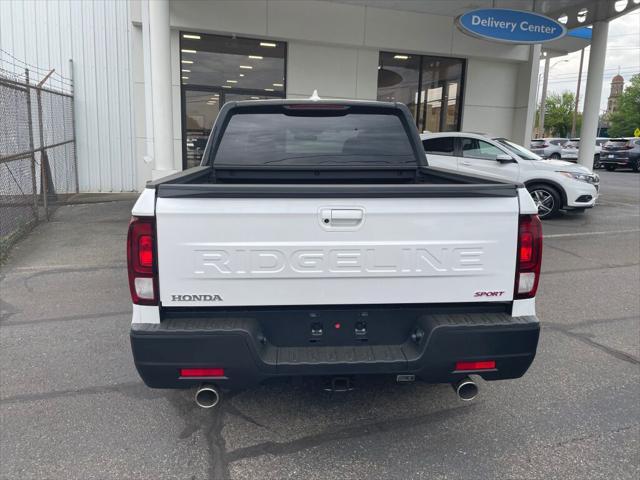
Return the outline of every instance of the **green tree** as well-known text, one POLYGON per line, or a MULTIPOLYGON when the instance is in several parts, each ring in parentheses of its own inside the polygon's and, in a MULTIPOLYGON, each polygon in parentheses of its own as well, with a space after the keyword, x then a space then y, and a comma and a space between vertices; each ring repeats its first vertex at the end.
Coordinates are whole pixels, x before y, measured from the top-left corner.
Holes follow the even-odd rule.
POLYGON ((631 79, 630 84, 621 95, 619 101, 617 110, 610 115, 609 120, 610 124, 608 132, 611 137, 629 137, 634 135, 634 130, 640 127, 640 74, 636 74, 631 79))
MULTIPOLYGON (((561 94, 552 93, 546 98, 545 129, 551 132, 551 136, 568 137, 571 131, 572 120, 575 102, 575 96, 572 92, 566 91, 561 94)), ((578 118, 578 128, 582 120, 578 118)))

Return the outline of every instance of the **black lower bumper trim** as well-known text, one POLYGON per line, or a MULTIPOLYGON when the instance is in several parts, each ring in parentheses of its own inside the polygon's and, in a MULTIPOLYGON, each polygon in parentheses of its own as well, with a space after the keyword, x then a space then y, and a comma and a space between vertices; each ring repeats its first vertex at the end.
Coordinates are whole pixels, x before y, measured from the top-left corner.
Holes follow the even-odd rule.
POLYGON ((136 367, 147 386, 158 388, 190 388, 203 379, 179 378, 179 368, 215 367, 225 369, 225 378, 215 382, 223 388, 234 389, 251 387, 275 377, 326 375, 410 374, 432 383, 450 383, 462 378, 466 373, 455 371, 455 362, 488 359, 496 361, 496 369, 477 373, 487 380, 494 380, 520 377, 526 372, 535 357, 540 327, 535 316, 513 317, 505 313, 424 314, 415 319, 415 329, 420 335, 410 335, 401 343, 387 345, 379 344, 279 346, 271 343, 264 335, 264 327, 257 318, 244 317, 224 318, 177 318, 165 319, 159 324, 133 324, 131 332, 131 343, 136 367))

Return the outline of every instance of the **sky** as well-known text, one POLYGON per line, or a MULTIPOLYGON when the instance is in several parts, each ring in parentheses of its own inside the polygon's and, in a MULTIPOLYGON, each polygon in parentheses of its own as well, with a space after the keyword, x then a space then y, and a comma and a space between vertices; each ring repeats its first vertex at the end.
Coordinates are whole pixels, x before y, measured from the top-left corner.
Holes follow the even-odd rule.
MULTIPOLYGON (((640 73, 640 8, 611 21, 609 27, 603 86, 600 105, 601 113, 606 109, 612 79, 619 71, 624 78, 626 87, 632 75, 640 73)), ((552 92, 561 93, 565 91, 576 92, 580 60, 580 50, 565 56, 551 59, 548 86, 548 94, 552 92)), ((586 47, 583 62, 580 101, 580 111, 583 106, 590 47, 586 47)), ((540 61, 540 73, 544 72, 544 62, 540 61)), ((538 89, 541 91, 541 84, 538 89)))

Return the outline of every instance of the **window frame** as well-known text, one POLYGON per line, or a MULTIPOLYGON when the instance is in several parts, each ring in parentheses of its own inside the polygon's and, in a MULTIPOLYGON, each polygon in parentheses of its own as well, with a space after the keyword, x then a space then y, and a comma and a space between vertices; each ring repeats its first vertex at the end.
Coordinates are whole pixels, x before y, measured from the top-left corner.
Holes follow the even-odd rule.
MULTIPOLYGON (((385 54, 392 55, 411 55, 419 57, 418 74, 416 113, 414 120, 416 127, 420 127, 423 98, 422 94, 423 86, 423 69, 426 58, 429 61, 438 59, 459 61, 461 64, 461 71, 459 79, 460 91, 457 97, 459 106, 457 120, 453 132, 460 132, 463 121, 466 90, 466 80, 468 64, 467 58, 451 56, 407 53, 399 51, 394 51, 378 50, 378 65, 380 65, 381 59, 381 55, 385 54)), ((440 115, 439 125, 443 125, 443 115, 446 115, 443 110, 440 115)), ((449 82, 442 82, 443 91, 448 86, 449 82)), ((447 133, 445 131, 432 133, 447 133)), ((376 83, 376 92, 379 88, 376 83)))

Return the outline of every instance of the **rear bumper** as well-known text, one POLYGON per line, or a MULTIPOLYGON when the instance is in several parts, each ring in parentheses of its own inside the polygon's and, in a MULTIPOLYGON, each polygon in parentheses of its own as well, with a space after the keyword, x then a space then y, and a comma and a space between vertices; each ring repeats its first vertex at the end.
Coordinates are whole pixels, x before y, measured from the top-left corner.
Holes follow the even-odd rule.
POLYGON ((486 380, 518 378, 526 372, 535 357, 540 328, 536 316, 512 317, 507 313, 427 314, 416 318, 414 326, 404 342, 393 344, 326 345, 280 346, 273 344, 266 338, 260 321, 254 318, 185 318, 164 320, 159 324, 133 324, 131 332, 131 344, 137 370, 146 384, 154 388, 190 388, 204 381, 216 383, 222 388, 231 390, 252 387, 273 378, 299 376, 380 375, 412 374, 430 383, 450 383, 463 377, 470 372, 454 371, 457 361, 496 360, 496 369, 476 372, 486 380), (212 378, 179 378, 180 368, 199 368, 224 368, 224 377, 212 378), (422 337, 416 340, 415 331, 422 332, 422 337))
POLYGON ((634 159, 627 156, 619 156, 615 155, 610 158, 609 155, 601 155, 600 163, 604 166, 608 165, 612 165, 620 167, 631 167, 635 163, 634 159))

